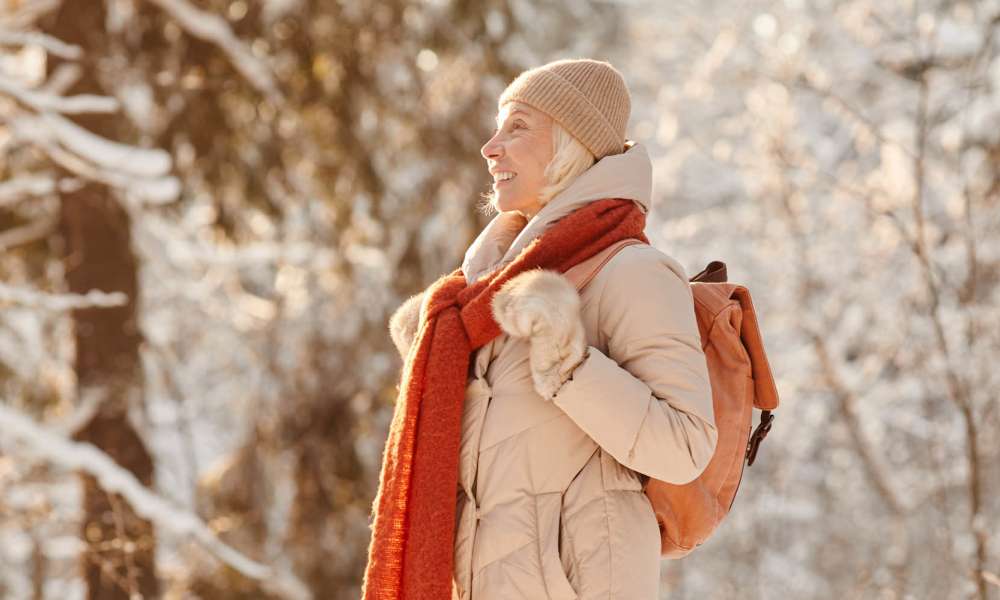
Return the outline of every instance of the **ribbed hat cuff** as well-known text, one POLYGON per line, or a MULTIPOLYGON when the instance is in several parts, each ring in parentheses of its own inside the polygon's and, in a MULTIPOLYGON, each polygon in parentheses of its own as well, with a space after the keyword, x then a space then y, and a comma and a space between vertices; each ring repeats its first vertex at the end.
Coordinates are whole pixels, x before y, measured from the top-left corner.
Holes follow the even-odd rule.
POLYGON ((532 106, 550 115, 581 142, 593 154, 598 157, 622 152, 625 140, 619 138, 614 129, 601 113, 579 89, 558 75, 547 70, 538 70, 529 76, 534 81, 524 80, 521 84, 507 88, 498 101, 498 108, 512 101, 520 101, 532 106))

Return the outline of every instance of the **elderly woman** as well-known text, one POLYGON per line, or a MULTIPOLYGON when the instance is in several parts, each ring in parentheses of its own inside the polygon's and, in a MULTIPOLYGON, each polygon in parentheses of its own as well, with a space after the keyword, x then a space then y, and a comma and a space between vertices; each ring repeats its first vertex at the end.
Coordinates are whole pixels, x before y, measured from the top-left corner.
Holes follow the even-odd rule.
POLYGON ((650 477, 681 485, 699 476, 713 455, 717 438, 710 387, 686 272, 677 261, 650 245, 643 231, 651 200, 651 163, 644 146, 624 138, 632 101, 621 74, 607 62, 577 59, 556 61, 520 74, 500 96, 496 131, 481 149, 494 180, 491 202, 498 212, 468 249, 461 267, 405 302, 390 319, 390 335, 405 360, 400 394, 384 455, 364 585, 364 597, 479 600, 524 598, 654 600, 658 594, 661 533, 642 484, 650 477), (578 289, 567 275, 572 268, 618 241, 633 238, 646 242, 624 246, 578 289))

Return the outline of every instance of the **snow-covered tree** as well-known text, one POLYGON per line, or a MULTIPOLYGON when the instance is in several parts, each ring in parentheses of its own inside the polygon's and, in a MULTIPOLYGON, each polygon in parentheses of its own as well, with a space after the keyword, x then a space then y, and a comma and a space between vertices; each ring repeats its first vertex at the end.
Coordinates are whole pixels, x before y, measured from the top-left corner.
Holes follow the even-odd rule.
POLYGON ((370 511, 401 364, 386 332, 386 319, 401 301, 452 268, 489 216, 481 198, 489 183, 478 149, 488 136, 500 91, 524 68, 569 55, 608 58, 625 73, 634 99, 628 135, 647 143, 653 155, 656 202, 648 230, 654 243, 695 272, 715 258, 752 291, 783 404, 727 521, 707 544, 682 560, 663 563, 664 598, 995 598, 999 597, 1000 429, 995 361, 1000 345, 1000 5, 997 0, 681 2, 320 2, 316 0, 19 0, 0 7, 0 563, 0 597, 357 598, 370 532, 370 511))
MULTIPOLYGON (((378 465, 395 397, 399 362, 386 331, 386 318, 401 300, 453 267, 486 218, 480 196, 489 183, 478 149, 488 135, 499 91, 522 69, 556 51, 599 52, 619 23, 615 8, 582 4, 548 9, 540 16, 524 4, 331 3, 156 0, 64 1, 26 3, 3 20, 4 78, 0 80, 0 130, 5 181, 0 198, 0 237, 13 250, 2 259, 6 285, 0 293, 19 312, 0 315, 2 379, 7 430, 0 451, 19 467, 7 490, 29 485, 20 465, 44 466, 44 498, 74 488, 67 469, 78 469, 149 526, 143 533, 102 533, 97 544, 47 548, 53 525, 11 517, 10 537, 26 548, 37 538, 40 549, 11 556, 6 586, 46 597, 126 597, 133 594, 217 598, 298 597, 355 598, 364 564, 378 465), (103 418, 110 407, 117 421, 86 438, 124 467, 148 448, 148 460, 132 474, 152 485, 153 497, 110 483, 96 464, 32 450, 30 432, 72 433, 103 418), (93 340, 90 318, 119 333, 107 340, 128 350, 128 384, 113 388, 111 376, 80 377, 81 338, 93 340), (156 575, 145 588, 128 580, 136 552, 146 552, 156 575), (70 566, 77 556, 100 573, 80 582, 70 566), (136 432, 120 455, 110 442, 128 429, 136 432), (588 18, 600 23, 585 36, 574 35, 588 18), (169 514, 198 521, 179 528, 169 514)), ((106 507, 86 503, 89 513, 52 508, 68 541, 106 507)), ((118 365, 111 352, 93 356, 118 365)))
POLYGON ((712 258, 728 261, 731 279, 750 286, 784 403, 756 464, 747 471, 730 520, 707 546, 663 570, 670 598, 794 597, 997 598, 1000 587, 999 541, 992 525, 1000 520, 1000 413, 996 399, 1000 279, 1000 6, 998 2, 789 2, 721 3, 633 8, 630 68, 647 86, 636 128, 655 148, 656 189, 664 221, 658 242, 696 271, 712 258))

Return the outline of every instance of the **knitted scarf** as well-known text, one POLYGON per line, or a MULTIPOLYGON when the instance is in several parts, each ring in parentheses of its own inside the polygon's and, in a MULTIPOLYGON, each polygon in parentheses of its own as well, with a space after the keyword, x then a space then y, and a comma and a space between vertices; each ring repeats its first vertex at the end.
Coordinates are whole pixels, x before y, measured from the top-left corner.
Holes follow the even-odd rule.
POLYGON ((465 390, 472 353, 502 333, 491 312, 491 298, 506 281, 528 269, 543 268, 563 272, 622 238, 637 238, 649 243, 644 233, 645 215, 631 199, 609 198, 592 202, 560 219, 522 250, 514 261, 469 285, 460 268, 443 276, 426 288, 424 314, 403 367, 400 390, 383 455, 379 486, 372 508, 374 518, 362 593, 363 600, 447 600, 451 597, 459 458, 465 390))

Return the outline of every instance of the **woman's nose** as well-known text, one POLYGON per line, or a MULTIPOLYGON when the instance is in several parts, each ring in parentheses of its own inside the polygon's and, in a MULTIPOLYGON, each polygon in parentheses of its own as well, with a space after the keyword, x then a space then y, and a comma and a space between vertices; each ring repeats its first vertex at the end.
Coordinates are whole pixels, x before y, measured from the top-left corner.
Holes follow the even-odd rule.
POLYGON ((487 159, 495 159, 502 155, 502 145, 497 141, 498 139, 497 134, 495 134, 481 147, 481 155, 487 159))

